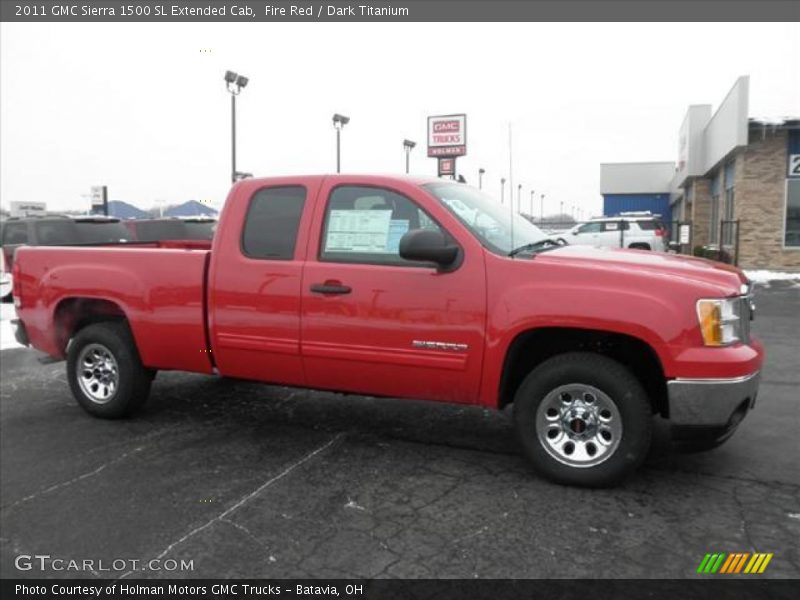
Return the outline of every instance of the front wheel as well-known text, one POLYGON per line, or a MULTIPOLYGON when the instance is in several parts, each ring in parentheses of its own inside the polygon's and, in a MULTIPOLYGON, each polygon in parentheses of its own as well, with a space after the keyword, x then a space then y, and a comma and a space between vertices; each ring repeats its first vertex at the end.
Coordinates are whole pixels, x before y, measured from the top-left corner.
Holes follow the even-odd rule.
POLYGON ((73 395, 80 406, 93 416, 110 419, 125 417, 136 411, 147 399, 154 373, 142 365, 132 336, 126 323, 116 322, 105 322, 90 325, 79 331, 70 344, 67 359, 67 377, 73 395))
POLYGON ((591 487, 603 487, 615 485, 633 472, 644 460, 649 450, 652 432, 652 415, 647 395, 639 382, 628 369, 616 361, 602 355, 575 352, 556 356, 537 366, 525 379, 515 395, 514 406, 515 427, 525 453, 539 473, 558 483, 591 487))

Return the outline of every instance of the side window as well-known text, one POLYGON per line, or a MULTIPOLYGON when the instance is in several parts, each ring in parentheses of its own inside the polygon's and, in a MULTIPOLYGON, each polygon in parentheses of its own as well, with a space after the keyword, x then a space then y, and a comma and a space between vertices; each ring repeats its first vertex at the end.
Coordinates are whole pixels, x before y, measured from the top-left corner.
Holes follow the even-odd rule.
POLYGON ((289 186, 263 189, 255 193, 251 199, 244 225, 241 244, 243 254, 252 258, 280 260, 289 260, 293 258, 298 231, 306 197, 306 189, 300 186, 289 186))
POLYGON ((593 222, 591 223, 587 223, 581 226, 578 230, 578 234, 591 233, 596 233, 602 231, 603 225, 601 222, 593 222))
POLYGON ((28 244, 28 238, 27 223, 7 223, 3 233, 3 244, 5 245, 28 244))
POLYGON ((341 186, 332 191, 326 208, 320 257, 324 261, 388 264, 399 265, 413 265, 419 264, 399 257, 399 241, 408 230, 423 228, 441 230, 432 218, 407 197, 386 189, 362 186, 341 186))
POLYGON ((629 230, 629 223, 626 221, 607 221, 603 223, 604 227, 604 231, 608 232, 613 231, 625 230, 629 230))

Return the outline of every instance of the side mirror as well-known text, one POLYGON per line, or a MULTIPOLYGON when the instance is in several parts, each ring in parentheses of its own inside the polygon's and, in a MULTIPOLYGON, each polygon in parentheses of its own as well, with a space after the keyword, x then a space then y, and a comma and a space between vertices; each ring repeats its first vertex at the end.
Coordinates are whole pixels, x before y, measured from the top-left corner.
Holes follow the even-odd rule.
POLYGON ((572 231, 572 235, 578 235, 578 231, 577 230, 573 230, 575 231, 572 231))
POLYGON ((440 230, 420 229, 415 229, 407 232, 402 237, 399 244, 399 253, 400 257, 407 260, 416 261, 434 262, 441 268, 449 267, 458 259, 459 249, 456 245, 448 244, 444 235, 440 230))

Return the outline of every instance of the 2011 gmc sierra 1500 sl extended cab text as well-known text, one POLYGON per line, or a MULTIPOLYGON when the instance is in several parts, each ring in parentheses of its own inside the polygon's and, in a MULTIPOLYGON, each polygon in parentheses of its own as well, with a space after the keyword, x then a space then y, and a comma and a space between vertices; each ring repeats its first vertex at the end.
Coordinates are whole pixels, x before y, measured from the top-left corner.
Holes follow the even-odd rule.
POLYGON ((210 247, 187 246, 19 248, 14 268, 18 339, 58 359, 66 358, 69 384, 78 403, 92 415, 114 419, 134 412, 146 400, 157 369, 181 370, 349 393, 474 404, 501 409, 512 403, 515 426, 524 451, 541 473, 559 482, 595 486, 615 484, 641 464, 649 448, 654 414, 669 419, 676 439, 700 439, 711 446, 727 438, 755 402, 764 349, 748 332, 752 309, 750 285, 739 270, 719 263, 644 251, 561 246, 524 219, 470 186, 448 181, 394 177, 334 175, 243 180, 232 187, 210 247))

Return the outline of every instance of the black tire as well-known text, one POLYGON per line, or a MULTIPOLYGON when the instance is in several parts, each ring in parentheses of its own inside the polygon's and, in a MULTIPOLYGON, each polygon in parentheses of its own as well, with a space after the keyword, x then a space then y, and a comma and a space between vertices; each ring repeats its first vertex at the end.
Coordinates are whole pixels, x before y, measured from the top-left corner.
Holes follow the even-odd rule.
MULTIPOLYGON (((598 354, 576 352, 559 355, 545 361, 530 372, 516 392, 514 402, 514 420, 517 433, 525 454, 539 473, 557 483, 588 487, 609 487, 619 483, 639 467, 649 452, 652 434, 652 414, 650 402, 642 386, 629 370, 616 361, 598 354), (576 421, 570 421, 563 411, 549 412, 554 399, 570 394, 556 394, 556 390, 572 386, 591 386, 614 405, 617 421, 622 423, 619 439, 602 446, 603 450, 595 450, 597 458, 587 460, 602 460, 597 464, 574 466, 564 462, 568 457, 555 458, 554 454, 563 453, 573 435, 576 421), (546 446, 549 441, 541 439, 537 428, 537 415, 543 418, 554 418, 553 426, 556 430, 556 439, 549 450, 546 446), (541 404, 546 401, 542 412, 538 412, 541 404), (608 455, 601 459, 604 452, 608 455)), ((578 425, 579 431, 600 431, 598 412, 592 426, 578 425)), ((581 449, 597 448, 600 444, 582 441, 581 449)), ((601 400, 589 398, 591 402, 597 402, 598 408, 601 400)), ((549 438, 551 432, 547 431, 542 437, 549 438)))
POLYGON ((629 249, 635 249, 648 250, 648 251, 652 250, 651 246, 649 244, 645 243, 633 243, 628 246, 629 249))
POLYGON ((70 344, 67 359, 67 377, 73 395, 80 406, 90 414, 98 418, 114 419, 126 417, 132 414, 144 404, 149 394, 154 372, 142 366, 131 331, 125 322, 104 322, 87 326, 80 330, 70 344), (97 349, 102 353, 106 350, 116 364, 116 387, 106 400, 96 400, 83 387, 89 388, 88 384, 82 385, 79 380, 85 374, 93 371, 81 368, 78 361, 86 348, 97 349))

